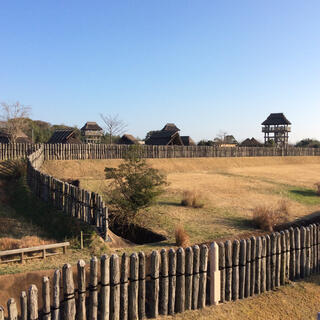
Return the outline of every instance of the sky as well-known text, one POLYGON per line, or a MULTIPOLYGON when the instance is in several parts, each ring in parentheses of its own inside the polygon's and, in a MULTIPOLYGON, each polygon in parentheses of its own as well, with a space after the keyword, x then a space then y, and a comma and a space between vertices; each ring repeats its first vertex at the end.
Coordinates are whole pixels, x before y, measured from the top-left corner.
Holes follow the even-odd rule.
POLYGON ((320 139, 320 0, 314 0, 144 0, 85 1, 77 0, 40 0, 0 0, 0 101, 10 103, 17 101, 32 107, 31 118, 57 124, 76 125, 80 127, 87 121, 95 121, 103 125, 100 115, 117 115, 128 124, 127 132, 143 139, 148 131, 161 129, 166 122, 174 122, 181 130, 181 135, 189 135, 195 140, 212 139, 221 131, 234 135, 240 141, 250 136, 262 140, 261 124, 271 112, 283 112, 292 123, 291 143, 307 137, 320 139))

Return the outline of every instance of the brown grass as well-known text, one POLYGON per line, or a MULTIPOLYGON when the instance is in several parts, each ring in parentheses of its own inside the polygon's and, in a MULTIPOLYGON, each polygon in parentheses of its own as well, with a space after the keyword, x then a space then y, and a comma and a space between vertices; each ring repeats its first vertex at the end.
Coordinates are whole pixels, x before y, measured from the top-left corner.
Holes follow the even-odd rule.
POLYGON ((26 248, 41 245, 52 243, 52 241, 45 240, 38 238, 40 237, 32 236, 26 236, 20 239, 16 239, 7 237, 0 238, 0 250, 10 250, 15 249, 26 248))
POLYGON ((255 226, 263 230, 272 232, 275 226, 289 221, 289 212, 288 205, 286 201, 283 200, 279 202, 277 207, 261 206, 256 207, 253 211, 253 222, 255 226))
POLYGON ((185 230, 183 226, 178 226, 177 228, 176 226, 175 233, 176 245, 179 247, 183 247, 183 248, 187 247, 190 243, 190 238, 186 231, 185 230))
POLYGON ((197 208, 203 208, 204 204, 202 199, 198 192, 194 191, 184 191, 183 193, 183 197, 181 201, 181 205, 183 206, 197 208))

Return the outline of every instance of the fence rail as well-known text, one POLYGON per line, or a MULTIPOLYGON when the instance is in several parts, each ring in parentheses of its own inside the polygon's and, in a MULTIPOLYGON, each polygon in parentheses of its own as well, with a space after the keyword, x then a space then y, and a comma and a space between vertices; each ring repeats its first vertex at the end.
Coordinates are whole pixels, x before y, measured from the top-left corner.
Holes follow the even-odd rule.
POLYGON ((71 244, 68 242, 62 242, 64 243, 59 243, 43 245, 26 248, 24 248, 9 250, 0 251, 0 263, 4 263, 15 262, 20 261, 21 263, 25 260, 37 258, 44 258, 55 255, 60 254, 55 252, 54 253, 48 252, 46 251, 49 250, 60 248, 64 249, 62 250, 65 255, 67 247, 71 244), (26 253, 35 253, 37 252, 42 252, 42 256, 25 256, 26 253), (15 256, 18 255, 21 257, 17 259, 5 260, 2 258, 10 256, 15 256))
POLYGON ((154 251, 147 257, 143 252, 133 253, 129 256, 125 253, 120 257, 116 254, 101 256, 100 261, 95 257, 90 260, 89 273, 85 271, 87 267, 83 260, 78 261, 76 276, 68 263, 61 270, 56 270, 52 280, 44 276, 41 289, 33 285, 20 294, 20 308, 18 308, 16 300, 12 298, 7 302, 8 319, 13 320, 20 315, 22 319, 87 319, 91 320, 102 319, 115 319, 128 320, 148 318, 155 318, 159 315, 171 315, 193 309, 200 309, 206 306, 241 299, 260 294, 266 291, 273 290, 290 280, 295 281, 320 272, 320 224, 310 224, 259 237, 217 243, 213 242, 210 247, 205 245, 166 250, 154 251))

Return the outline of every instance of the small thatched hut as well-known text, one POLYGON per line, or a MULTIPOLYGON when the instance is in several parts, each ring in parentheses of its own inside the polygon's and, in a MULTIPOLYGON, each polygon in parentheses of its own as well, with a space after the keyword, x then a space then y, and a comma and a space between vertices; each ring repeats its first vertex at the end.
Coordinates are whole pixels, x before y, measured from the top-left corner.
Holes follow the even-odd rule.
MULTIPOLYGON (((4 144, 11 143, 12 141, 11 136, 7 131, 5 128, 1 128, 0 131, 0 143, 6 143, 4 144)), ((19 130, 16 137, 15 143, 32 143, 31 139, 26 135, 23 131, 19 130)))
POLYGON ((76 136, 76 130, 74 129, 63 129, 61 130, 56 130, 52 135, 48 141, 49 144, 59 143, 66 144, 78 144, 82 143, 80 139, 76 136))
POLYGON ((129 145, 138 145, 139 143, 139 141, 131 135, 129 134, 125 134, 119 139, 118 144, 129 145))
POLYGON ((261 147, 264 145, 258 141, 254 138, 252 136, 251 140, 250 138, 245 139, 240 145, 242 147, 261 147))
POLYGON ((182 140, 184 146, 195 146, 196 144, 190 136, 181 136, 181 140, 182 140))

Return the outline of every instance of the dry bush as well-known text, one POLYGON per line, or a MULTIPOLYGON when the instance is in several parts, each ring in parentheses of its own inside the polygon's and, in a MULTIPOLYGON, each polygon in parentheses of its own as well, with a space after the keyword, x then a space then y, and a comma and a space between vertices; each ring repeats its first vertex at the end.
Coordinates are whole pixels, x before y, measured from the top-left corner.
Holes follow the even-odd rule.
POLYGON ((178 226, 177 228, 176 226, 175 233, 176 244, 178 247, 182 247, 184 248, 188 246, 190 242, 190 240, 189 236, 185 230, 183 226, 178 226))
POLYGON ((197 208, 202 208, 204 205, 203 201, 199 194, 197 192, 193 191, 184 191, 182 200, 181 201, 181 205, 183 206, 197 208))
POLYGON ((9 250, 16 249, 25 248, 42 245, 52 243, 52 241, 43 240, 35 236, 26 236, 20 239, 16 239, 7 237, 0 238, 0 250, 9 250))
POLYGON ((316 183, 315 182, 315 186, 317 187, 317 193, 320 197, 320 182, 316 183))
POLYGON ((272 232, 273 231, 275 226, 282 223, 288 222, 289 214, 288 203, 283 200, 279 202, 277 207, 257 206, 253 211, 253 221, 254 225, 260 228, 260 229, 272 232))

